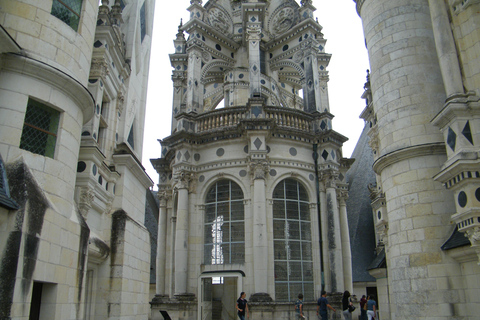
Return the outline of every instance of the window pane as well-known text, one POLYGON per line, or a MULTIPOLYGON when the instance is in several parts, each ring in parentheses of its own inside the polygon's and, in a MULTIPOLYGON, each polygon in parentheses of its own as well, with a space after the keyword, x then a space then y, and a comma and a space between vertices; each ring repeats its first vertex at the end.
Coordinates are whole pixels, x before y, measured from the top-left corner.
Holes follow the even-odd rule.
POLYGON ((302 222, 301 225, 302 230, 301 231, 301 239, 304 240, 311 241, 311 234, 310 223, 304 222, 302 222))
POLYGON ((301 251, 300 242, 296 241, 289 241, 290 255, 290 260, 301 260, 301 251))
POLYGON ((212 252, 213 246, 211 245, 207 245, 206 243, 205 247, 204 256, 204 263, 207 264, 212 264, 212 252))
POLYGON ((285 245, 285 241, 274 241, 274 259, 277 260, 286 260, 287 258, 287 253, 285 245))
POLYGON ((51 14, 61 20, 67 24, 73 29, 77 32, 78 29, 80 18, 81 9, 83 0, 63 0, 61 1, 57 0, 53 0, 52 8, 51 10, 51 14))
POLYGON ((308 196, 308 195, 305 188, 300 184, 298 184, 299 198, 300 201, 309 201, 308 196))
POLYGON ((145 7, 146 3, 144 2, 141 8, 140 13, 140 21, 141 41, 143 42, 144 39, 146 34, 146 11, 145 7))
POLYGON ((312 261, 312 253, 311 242, 302 242, 301 245, 303 261, 312 261))
POLYGON ((243 222, 240 222, 236 223, 231 223, 231 241, 234 242, 239 242, 244 241, 244 224, 243 222))
POLYGON ((276 261, 275 264, 275 280, 278 281, 287 281, 288 279, 288 275, 287 262, 283 261, 276 261))
POLYGON ((307 203, 300 203, 300 219, 306 221, 310 221, 310 213, 309 204, 307 203))
POLYGON ((283 201, 278 200, 274 200, 273 205, 273 218, 276 219, 284 219, 285 217, 285 202, 283 201))
POLYGON ((276 199, 283 199, 285 198, 284 191, 284 181, 280 182, 274 190, 273 194, 273 198, 276 199))
POLYGON ((301 262, 291 261, 290 260, 289 265, 291 271, 289 276, 289 280, 292 281, 301 281, 302 279, 302 270, 301 266, 302 266, 301 262))
POLYGON ((288 239, 299 240, 300 240, 300 233, 299 226, 299 222, 293 221, 289 221, 287 222, 288 226, 288 239))
POLYGON ((229 202, 225 202, 223 203, 219 203, 217 206, 217 217, 223 217, 223 221, 229 221, 230 219, 230 204, 229 202))
POLYGON ((231 263, 243 263, 245 260, 245 244, 243 243, 232 243, 231 247, 232 249, 232 254, 231 252, 232 258, 231 263))
POLYGON ((285 183, 286 193, 286 199, 297 200, 298 200, 298 192, 297 187, 298 183, 294 180, 290 179, 287 179, 285 183))
POLYGON ((232 183, 231 186, 231 199, 234 200, 243 200, 243 192, 240 187, 240 186, 235 183, 232 183))
POLYGON ((205 221, 206 223, 214 221, 216 217, 216 207, 213 203, 212 205, 206 205, 205 208, 205 221))
POLYGON ((313 281, 313 263, 311 262, 304 262, 303 265, 303 280, 306 281, 313 281))
POLYGON ((274 220, 273 224, 274 234, 274 239, 284 239, 285 237, 285 221, 278 220, 274 220))
MULTIPOLYGON (((292 300, 296 300, 299 293, 303 293, 303 287, 302 283, 298 283, 299 282, 295 283, 290 283, 290 299, 292 300)), ((304 300, 305 302, 305 298, 304 296, 304 300)))
POLYGON ((240 221, 244 220, 244 209, 243 200, 239 201, 232 201, 231 204, 231 220, 233 221, 242 220, 240 221))
POLYGON ((281 301, 289 301, 288 292, 288 284, 286 283, 275 283, 275 292, 276 300, 281 301))
POLYGON ((31 152, 53 158, 55 152, 56 138, 58 129, 60 113, 57 111, 38 102, 30 99, 27 106, 20 144, 20 148, 31 152))
POLYGON ((299 218, 299 213, 298 202, 291 201, 287 201, 286 204, 287 215, 287 219, 291 219, 298 220, 299 218))
POLYGON ((306 301, 310 301, 315 299, 314 287, 313 283, 304 283, 304 300, 306 301))

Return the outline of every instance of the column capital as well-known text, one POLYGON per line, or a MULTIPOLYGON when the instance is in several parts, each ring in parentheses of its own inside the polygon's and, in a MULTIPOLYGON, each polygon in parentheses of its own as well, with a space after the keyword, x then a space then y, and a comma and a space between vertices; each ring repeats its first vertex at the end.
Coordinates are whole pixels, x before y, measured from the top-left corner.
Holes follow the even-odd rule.
POLYGON ((251 160, 249 163, 249 168, 252 175, 253 180, 261 179, 265 179, 270 167, 269 165, 269 161, 267 160, 251 160))
POLYGON ((167 186, 161 186, 163 187, 159 187, 159 189, 157 193, 157 198, 159 199, 160 203, 160 207, 166 207, 167 205, 168 199, 169 201, 172 197, 172 191, 171 187, 167 186))
POLYGON ((325 183, 326 188, 336 188, 337 186, 337 181, 339 174, 339 172, 337 170, 333 169, 329 169, 321 172, 319 179, 325 183))
POLYGON ((185 170, 181 170, 179 171, 178 171, 174 174, 175 186, 178 189, 188 189, 192 187, 193 187, 193 183, 195 176, 195 174, 189 171, 185 170))

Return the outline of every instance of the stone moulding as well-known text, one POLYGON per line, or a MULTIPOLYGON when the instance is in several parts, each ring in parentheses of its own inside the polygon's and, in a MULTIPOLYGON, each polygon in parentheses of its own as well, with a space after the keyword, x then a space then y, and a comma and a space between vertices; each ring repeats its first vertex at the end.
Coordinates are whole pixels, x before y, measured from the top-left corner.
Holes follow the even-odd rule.
POLYGON ((397 162, 425 155, 431 155, 446 154, 445 144, 442 141, 437 143, 432 143, 413 146, 410 146, 390 152, 381 156, 375 161, 373 165, 373 169, 376 174, 380 174, 385 168, 397 162))

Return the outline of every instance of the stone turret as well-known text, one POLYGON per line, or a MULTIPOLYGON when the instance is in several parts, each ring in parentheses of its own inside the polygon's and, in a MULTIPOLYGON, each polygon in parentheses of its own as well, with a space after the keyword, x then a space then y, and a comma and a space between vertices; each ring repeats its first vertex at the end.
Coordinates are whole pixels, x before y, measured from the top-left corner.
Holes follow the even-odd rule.
POLYGON ((185 313, 191 319, 208 317, 212 314, 221 314, 223 318, 234 318, 230 308, 243 290, 247 292, 252 314, 269 319, 292 316, 291 302, 302 292, 308 306, 306 313, 315 316, 315 302, 323 288, 333 293, 352 289, 352 270, 346 207, 347 190, 346 173, 353 160, 342 157, 342 144, 348 139, 332 129, 332 118, 328 98, 328 66, 331 55, 326 53, 322 27, 314 18, 312 1, 302 1, 301 5, 294 1, 209 1, 205 4, 192 0, 189 7, 190 20, 180 25, 175 43, 175 53, 170 55, 173 85, 172 134, 161 140, 162 158, 151 160, 160 176, 159 188, 170 196, 162 198, 159 229, 166 233, 158 242, 159 256, 167 259, 157 261, 157 294, 152 303, 152 314, 157 320, 160 310, 174 319, 185 313), (221 311, 218 307, 220 299, 225 307, 221 311))

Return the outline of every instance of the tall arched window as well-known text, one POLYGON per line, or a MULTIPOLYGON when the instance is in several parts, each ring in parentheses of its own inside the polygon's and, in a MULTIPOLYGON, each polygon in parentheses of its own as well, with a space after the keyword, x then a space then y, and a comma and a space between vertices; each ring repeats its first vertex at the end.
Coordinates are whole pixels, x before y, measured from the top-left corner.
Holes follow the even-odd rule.
POLYGON ((243 192, 237 183, 229 180, 220 180, 211 187, 207 193, 205 209, 204 232, 204 264, 223 264, 244 263, 245 259, 245 241, 243 192))
POLYGON ((293 301, 301 292, 304 296, 304 300, 314 300, 313 270, 310 217, 309 208, 309 201, 307 193, 304 187, 297 181, 293 179, 285 179, 278 184, 274 190, 273 195, 273 218, 274 240, 275 295, 276 301, 293 301))

